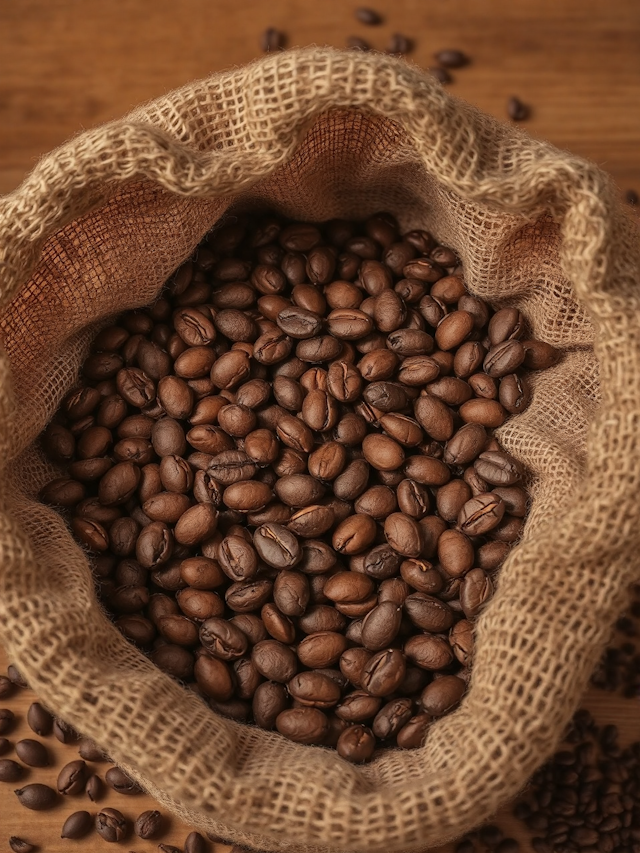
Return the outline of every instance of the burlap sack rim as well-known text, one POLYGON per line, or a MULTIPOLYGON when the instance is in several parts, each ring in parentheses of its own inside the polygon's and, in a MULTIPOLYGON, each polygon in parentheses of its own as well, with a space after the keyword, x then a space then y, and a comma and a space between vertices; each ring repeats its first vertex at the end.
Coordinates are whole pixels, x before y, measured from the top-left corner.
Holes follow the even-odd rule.
MULTIPOLYGON (((516 185, 512 187, 513 192, 504 205, 505 209, 522 213, 524 209, 532 219, 543 206, 552 210, 553 215, 560 216, 565 212, 566 219, 570 219, 571 208, 591 202, 594 194, 600 195, 601 207, 599 211, 591 204, 593 215, 602 218, 607 214, 619 221, 621 217, 616 209, 612 192, 607 180, 597 169, 575 158, 568 158, 562 155, 562 164, 546 172, 546 179, 532 186, 519 198, 516 185), (565 198, 558 198, 551 204, 552 187, 562 177, 562 187, 569 186, 573 192, 567 192, 565 198), (587 192, 591 199, 585 199, 587 192)), ((39 195, 32 192, 38 185, 43 189, 41 199, 52 189, 50 179, 56 175, 46 175, 50 166, 55 173, 57 163, 64 162, 64 153, 73 151, 73 141, 43 160, 21 187, 1 204, 0 211, 0 225, 8 222, 6 246, 9 254, 7 283, 12 294, 25 275, 32 270, 42 241, 65 222, 77 217, 78 209, 71 213, 73 190, 68 195, 66 202, 70 210, 56 221, 50 219, 40 232, 22 226, 28 217, 12 216, 22 208, 28 192, 36 205, 39 195), (18 244, 20 235, 28 235, 31 245, 28 250, 18 244), (11 252, 13 239, 18 252, 18 263, 12 263, 17 259, 11 252)), ((139 172, 132 168, 131 173, 125 180, 131 180, 142 175, 152 179, 171 191, 194 196, 210 194, 212 174, 207 175, 207 157, 196 155, 177 143, 169 141, 164 133, 155 128, 143 127, 125 120, 121 123, 115 122, 109 126, 122 141, 125 152, 128 144, 141 139, 157 154, 164 152, 171 167, 164 171, 149 163, 139 172)), ((422 89, 429 91, 444 112, 460 109, 455 101, 442 93, 428 80, 395 60, 377 57, 377 61, 393 72, 406 85, 411 85, 418 93, 422 89)), ((438 174, 439 179, 451 189, 493 204, 500 210, 502 199, 496 200, 494 196, 499 169, 483 182, 478 180, 476 190, 471 189, 466 182, 473 176, 473 156, 463 178, 438 174)), ((600 234, 598 239, 594 239, 586 256, 583 270, 577 265, 567 264, 568 272, 573 273, 575 288, 585 295, 589 269, 594 273, 591 278, 593 292, 603 284, 604 268, 597 255, 607 235, 600 234)), ((101 131, 95 131, 83 136, 84 141, 95 145, 95 158, 88 155, 79 172, 75 189, 84 191, 82 179, 91 176, 93 166, 99 162, 101 131)), ((312 64, 314 59, 331 55, 340 58, 340 52, 301 50, 295 52, 294 60, 302 72, 307 61, 312 64)), ((542 143, 529 143, 528 153, 535 152, 538 165, 543 161, 543 154, 553 154, 553 162, 560 154, 542 143)), ((251 179, 233 174, 230 184, 218 184, 227 192, 238 185, 251 186, 251 179)), ((28 659, 24 658, 24 671, 34 684, 38 686, 38 673, 30 669, 28 659)), ((105 200, 98 192, 81 211, 85 212, 105 200)), ((284 162, 295 147, 297 138, 283 149, 279 162, 284 162)), ((251 66, 255 69, 277 61, 270 57, 251 66)), ((190 87, 185 87, 168 97, 179 100, 182 93, 187 92, 190 87)), ((615 280, 613 276, 606 285, 606 289, 614 290, 615 280)), ((474 141, 469 126, 469 147, 473 147, 474 141)), ((465 107, 469 119, 478 114, 465 107)), ((366 65, 369 59, 361 58, 356 63, 366 65)), ((15 528, 11 531, 18 540, 22 540, 15 528)), ((513 161, 511 172, 516 172, 518 163, 513 161)), ((482 150, 474 162, 482 162, 482 150)), ((507 189, 509 184, 507 179, 500 189, 507 189)), ((275 131, 274 135, 281 141, 282 135, 275 131)), ((432 838, 433 834, 426 832, 424 838, 432 838)), ((481 149, 481 140, 474 140, 479 143, 475 150, 481 149)), ((500 134, 500 127, 495 125, 495 132, 500 134)), ((120 164, 121 173, 126 173, 126 169, 120 164)), ((519 137, 519 145, 523 143, 524 137, 519 137)), ((318 106, 319 113, 326 104, 318 106)), ((613 396, 614 383, 609 396, 613 396)), ((582 672, 582 682, 587 677, 582 672)), ((114 141, 110 136, 108 145, 114 141)), ((301 119, 297 115, 292 121, 301 119)))

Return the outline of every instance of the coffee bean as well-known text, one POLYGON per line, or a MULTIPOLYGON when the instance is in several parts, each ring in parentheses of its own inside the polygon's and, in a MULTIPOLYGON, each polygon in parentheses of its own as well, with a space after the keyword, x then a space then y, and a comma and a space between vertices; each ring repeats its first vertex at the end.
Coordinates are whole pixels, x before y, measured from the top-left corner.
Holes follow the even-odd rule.
POLYGON ((15 782, 21 779, 24 774, 24 767, 17 762, 10 759, 0 759, 0 782, 15 782))
POLYGON ((355 12, 355 17, 360 23, 371 26, 374 25, 378 25, 382 23, 382 18, 378 12, 368 7, 358 7, 355 12))
POLYGON ((362 675, 362 684, 365 690, 373 696, 382 697, 392 694, 403 680, 406 670, 406 662, 404 654, 397 649, 388 649, 376 653, 365 666, 362 675))
POLYGON ((469 59, 462 51, 455 49, 444 49, 435 54, 435 58, 438 63, 446 68, 459 68, 469 64, 469 59))
POLYGON ((60 770, 57 780, 57 790, 64 795, 72 795, 80 793, 84 791, 87 778, 87 768, 84 760, 75 760, 68 763, 60 770))
POLYGON ((46 810, 53 807, 57 800, 57 794, 52 788, 44 784, 38 783, 33 783, 14 791, 21 805, 27 809, 39 811, 46 810))
POLYGON ((474 467, 479 476, 489 483, 499 486, 509 486, 518 482, 522 476, 522 469, 519 463, 507 454, 501 451, 485 451, 479 455, 474 463, 474 467))
POLYGON ((453 654, 450 646, 442 637, 424 633, 424 634, 411 637, 405 642, 403 649, 405 654, 410 661, 423 669, 430 671, 437 671, 447 668, 453 660, 453 654))
POLYGON ((276 719, 276 727, 279 733, 298 743, 311 744, 322 744, 328 733, 329 727, 329 722, 325 714, 316 708, 307 707, 301 708, 288 709, 281 712, 276 719))
POLYGON ((61 832, 61 838, 78 839, 83 837, 89 833, 93 827, 94 823, 93 819, 90 813, 86 811, 78 811, 73 813, 68 817, 63 825, 61 832))
POLYGON ((134 831, 137 836, 145 840, 152 838, 157 835, 162 825, 163 821, 161 813, 156 810, 147 810, 139 815, 134 824, 134 831))
POLYGON ((128 828, 126 819, 118 809, 108 808, 104 808, 96 815, 95 822, 95 827, 98 834, 107 842, 118 842, 122 840, 126 834, 128 828))
POLYGON ((297 650, 297 656, 302 664, 312 669, 320 669, 332 666, 338 661, 348 644, 346 638, 341 634, 329 631, 323 631, 307 635, 299 644, 297 650))
POLYGON ((464 681, 456 676, 446 675, 434 681, 425 688, 420 697, 420 705, 426 713, 432 716, 442 716, 458 705, 466 689, 466 685, 464 681))
POLYGON ((102 784, 100 779, 101 778, 94 774, 87 779, 85 786, 85 793, 92 802, 96 802, 100 797, 102 789, 102 784))
POLYGON ((205 839, 200 833, 194 831, 189 834, 185 840, 184 849, 184 853, 206 853, 208 848, 205 839))
POLYGON ((9 846, 14 853, 31 853, 37 849, 34 845, 16 836, 11 836, 9 839, 9 846))
POLYGON ((34 739, 22 739, 15 744, 15 749, 16 753, 22 762, 27 765, 33 767, 44 767, 50 765, 50 757, 47 749, 42 743, 34 739))
POLYGON ((526 105, 516 96, 511 96, 507 102, 507 112, 509 117, 514 121, 524 121, 530 117, 530 108, 526 105))
POLYGON ((14 724, 15 720, 15 716, 13 712, 9 709, 5 708, 0 708, 0 734, 4 734, 10 731, 14 724))

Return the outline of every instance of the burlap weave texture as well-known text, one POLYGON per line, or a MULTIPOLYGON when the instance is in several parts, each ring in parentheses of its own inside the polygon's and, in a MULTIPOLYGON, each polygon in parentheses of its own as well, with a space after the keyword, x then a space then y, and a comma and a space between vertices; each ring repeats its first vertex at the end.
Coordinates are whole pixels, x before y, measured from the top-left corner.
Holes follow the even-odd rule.
POLYGON ((19 189, 0 201, 2 371, 0 378, 0 638, 35 690, 54 711, 98 742, 164 804, 201 828, 265 850, 403 853, 439 843, 477 824, 520 787, 556 745, 596 663, 631 581, 640 577, 640 451, 640 252, 637 232, 617 201, 616 189, 598 168, 493 120, 446 94, 431 77, 391 56, 311 48, 282 53, 184 87, 110 124, 79 135, 43 159, 19 189), (198 698, 165 676, 122 638, 98 609, 86 556, 59 515, 36 500, 39 489, 55 471, 38 450, 37 437, 74 381, 96 328, 122 310, 146 304, 232 203, 314 221, 391 210, 404 228, 425 227, 461 254, 469 289, 496 305, 516 305, 525 314, 535 335, 565 350, 558 366, 536 377, 532 406, 500 429, 501 441, 528 469, 534 502, 522 542, 506 560, 495 597, 479 620, 472 685, 459 711, 433 725, 424 748, 412 752, 388 751, 367 767, 348 766, 332 751, 295 745, 281 737, 215 717, 198 698))

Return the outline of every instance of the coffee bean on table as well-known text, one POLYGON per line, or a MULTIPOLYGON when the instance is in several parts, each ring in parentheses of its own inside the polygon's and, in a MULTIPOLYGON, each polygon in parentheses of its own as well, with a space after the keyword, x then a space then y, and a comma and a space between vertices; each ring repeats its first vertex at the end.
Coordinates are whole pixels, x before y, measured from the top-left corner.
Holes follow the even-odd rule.
POLYGON ((16 686, 25 689, 29 687, 25 679, 17 668, 14 664, 10 664, 7 668, 7 675, 10 681, 16 686))
POLYGON ((27 722, 31 729, 37 734, 41 736, 46 736, 51 733, 53 724, 53 716, 38 702, 33 702, 30 706, 27 712, 27 722))
POLYGON ((22 739, 15 744, 15 749, 16 753, 22 762, 27 765, 33 767, 44 767, 50 765, 50 757, 47 749, 44 744, 34 739, 22 739))
POLYGON ((90 813, 86 811, 78 811, 71 814, 66 820, 61 831, 61 838, 78 839, 83 837, 89 833, 93 828, 94 822, 90 813))
POLYGON ((156 810, 147 810, 139 815, 134 824, 134 831, 137 836, 143 839, 150 839, 159 832, 162 824, 162 816, 160 812, 156 810))
POLYGON ((15 717, 13 712, 9 709, 5 708, 0 708, 0 734, 4 734, 10 731, 13 726, 15 721, 15 717))
POLYGON ((184 853, 206 853, 208 848, 205 839, 200 833, 193 831, 186 837, 184 845, 184 853))
POLYGON ((95 822, 95 827, 97 832, 105 841, 113 843, 121 841, 126 834, 128 828, 126 819, 119 810, 111 808, 104 808, 96 815, 95 822))
POLYGON ((96 802, 100 797, 103 786, 100 777, 93 773, 87 780, 85 786, 85 792, 87 796, 92 802, 96 802))
POLYGON ((5 754, 12 749, 12 743, 8 739, 4 737, 0 737, 0 756, 5 754))
POLYGON ((355 12, 355 17, 360 23, 371 26, 374 25, 378 25, 382 23, 382 17, 378 12, 368 7, 358 7, 355 12))
POLYGON ((15 782, 21 779, 25 772, 25 768, 19 763, 11 759, 0 759, 0 782, 15 782))
POLYGON ((7 676, 0 675, 0 699, 10 696, 14 692, 15 686, 7 676))
POLYGON ((57 793, 50 787, 44 784, 38 783, 33 783, 14 791, 21 805, 28 809, 37 811, 46 810, 53 807, 57 800, 57 793))
POLYGON ((60 770, 57 780, 57 788, 60 793, 64 795, 72 795, 81 793, 85 788, 87 777, 87 768, 84 760, 75 760, 68 763, 60 770))
MULTIPOLYGON (((193 688, 216 712, 309 743, 324 744, 353 761, 369 760, 376 742, 410 749, 421 744, 432 719, 456 707, 466 687, 473 656, 473 622, 492 596, 494 576, 521 535, 527 508, 525 470, 499 444, 491 432, 527 407, 533 395, 524 370, 552 367, 562 355, 557 348, 532 336, 527 317, 515 306, 495 310, 465 289, 464 258, 421 228, 403 234, 392 214, 380 211, 362 223, 339 220, 316 224, 245 215, 219 225, 170 279, 155 305, 128 312, 97 335, 78 382, 43 435, 43 447, 63 473, 43 488, 42 499, 65 510, 73 533, 89 551, 100 599, 120 632, 164 672, 193 688)), ((99 798, 101 783, 79 761, 64 768, 59 789, 99 798)), ((70 743, 78 734, 34 702, 27 716, 32 730, 70 743)), ((459 50, 438 53, 440 75, 469 61, 459 50)), ((139 788, 115 766, 106 781, 124 794, 139 788)), ((87 761, 104 760, 96 745, 82 739, 78 752, 87 761)), ((282 47, 282 34, 272 29, 263 35, 265 50, 282 47)), ((15 668, 0 685, 0 697, 22 682, 15 668)), ((388 50, 405 54, 410 40, 396 33, 388 50)), ((12 714, 0 712, 0 729, 12 726, 12 714)), ((362 21, 379 21, 378 13, 364 9, 362 21)))
POLYGON ((523 121, 530 117, 530 108, 526 105, 516 96, 511 96, 507 102, 507 111, 510 118, 515 121, 523 121))
POLYGON ((112 767, 105 773, 105 780, 109 786, 119 793, 129 795, 139 794, 142 790, 138 784, 133 780, 123 771, 117 767, 112 767))
POLYGON ((36 846, 16 836, 11 836, 9 839, 9 846, 13 853, 31 853, 36 850, 36 846))
POLYGON ((459 68, 469 64, 469 58, 461 51, 457 49, 444 49, 435 54, 435 58, 438 63, 446 68, 459 68))

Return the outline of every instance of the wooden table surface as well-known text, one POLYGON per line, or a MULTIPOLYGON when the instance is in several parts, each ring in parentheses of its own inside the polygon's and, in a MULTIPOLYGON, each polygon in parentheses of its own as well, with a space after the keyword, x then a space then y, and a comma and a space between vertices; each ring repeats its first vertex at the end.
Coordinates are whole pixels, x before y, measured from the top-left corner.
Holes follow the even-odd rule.
MULTIPOLYGON (((322 44, 344 46, 347 35, 359 35, 384 50, 392 32, 405 33, 416 41, 411 60, 423 67, 431 66, 434 50, 458 46, 473 59, 469 67, 455 72, 451 91, 504 119, 507 98, 514 93, 534 109, 526 126, 531 133, 597 162, 612 174, 621 189, 640 188, 640 17, 637 0, 458 0, 380 0, 374 5, 385 17, 382 27, 368 28, 354 21, 352 4, 337 0, 311 3, 307 0, 246 0, 237 4, 208 0, 153 0, 103 0, 95 4, 77 0, 25 0, 0 5, 0 194, 16 187, 40 156, 72 134, 121 115, 135 105, 191 80, 249 60, 259 54, 259 39, 264 28, 271 25, 287 32, 289 45, 322 44)), ((50 853, 92 849, 96 841, 73 842, 59 840, 59 830, 67 814, 91 804, 78 797, 51 812, 33 813, 19 807, 9 785, 0 786, 0 851, 7 849, 9 834, 28 838, 50 853)), ((625 742, 640 737, 639 703, 592 690, 584 700, 600 722, 618 722, 625 742)), ((132 817, 154 804, 145 796, 126 798, 110 792, 99 805, 113 805, 132 817)), ((23 715, 11 738, 30 735, 23 714, 34 697, 27 691, 4 703, 23 715)), ((75 749, 48 738, 58 767, 77 756, 75 749)), ((161 840, 181 846, 189 829, 175 820, 161 840)), ((503 810, 499 823, 529 846, 518 824, 503 810)), ((29 771, 29 781, 54 780, 56 773, 53 768, 29 771)), ((157 850, 157 842, 134 840, 127 845, 139 852, 157 850)), ((0 648, 0 672, 8 663, 0 648)))

